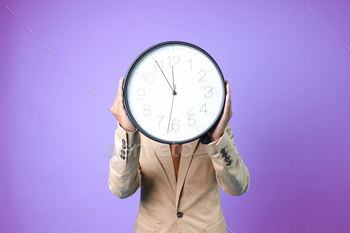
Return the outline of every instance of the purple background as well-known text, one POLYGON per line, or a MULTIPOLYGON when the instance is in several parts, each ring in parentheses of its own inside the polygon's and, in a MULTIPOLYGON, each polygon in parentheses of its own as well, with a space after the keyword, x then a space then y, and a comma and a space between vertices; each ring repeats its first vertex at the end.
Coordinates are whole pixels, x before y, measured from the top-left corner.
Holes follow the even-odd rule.
POLYGON ((109 158, 104 155, 103 148, 113 141, 117 122, 109 110, 115 98, 119 78, 124 75, 132 61, 141 51, 156 43, 169 40, 181 40, 196 44, 211 54, 225 74, 234 67, 225 77, 232 85, 232 106, 234 114, 230 122, 238 149, 251 174, 251 189, 241 197, 233 197, 221 191, 222 206, 228 226, 233 232, 350 232, 350 162, 349 155, 350 110, 350 0, 307 1, 165 1, 9 1, 1 1, 0 14, 0 92, 1 99, 0 212, 0 232, 67 232, 74 226, 71 232, 132 232, 138 209, 140 191, 128 199, 121 200, 108 191, 109 158))

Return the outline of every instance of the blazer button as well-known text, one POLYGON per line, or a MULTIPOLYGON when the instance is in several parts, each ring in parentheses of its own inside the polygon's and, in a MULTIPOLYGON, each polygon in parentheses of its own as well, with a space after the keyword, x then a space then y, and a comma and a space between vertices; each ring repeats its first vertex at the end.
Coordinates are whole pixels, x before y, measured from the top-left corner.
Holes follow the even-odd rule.
POLYGON ((223 147, 220 152, 223 153, 225 153, 225 149, 223 147))
POLYGON ((125 160, 125 156, 121 154, 120 157, 121 159, 125 160))
POLYGON ((226 156, 228 157, 225 157, 225 161, 227 162, 230 161, 230 156, 226 156))
POLYGON ((125 139, 122 139, 122 143, 125 144, 126 140, 125 142, 125 139))
POLYGON ((125 151, 123 150, 120 151, 122 155, 125 155, 125 151))
POLYGON ((122 146, 122 149, 126 149, 126 147, 124 143, 122 146))
POLYGON ((227 157, 227 153, 225 151, 222 155, 222 158, 226 158, 227 157))
POLYGON ((182 212, 178 212, 177 215, 178 218, 182 218, 183 217, 183 213, 182 212))
POLYGON ((231 161, 227 161, 226 164, 227 166, 231 165, 231 161))

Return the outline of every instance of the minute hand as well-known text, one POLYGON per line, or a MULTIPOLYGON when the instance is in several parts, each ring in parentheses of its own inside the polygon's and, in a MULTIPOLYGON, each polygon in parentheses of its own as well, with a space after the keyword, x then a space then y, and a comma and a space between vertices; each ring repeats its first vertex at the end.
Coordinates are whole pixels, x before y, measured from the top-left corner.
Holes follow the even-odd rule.
MULTIPOLYGON (((169 117, 168 127, 167 131, 169 134, 169 127, 171 119, 173 107, 174 100, 175 94, 173 94, 172 102, 171 107, 171 109, 169 117)), ((173 87, 175 87, 174 91, 175 93, 176 86, 173 87)))
POLYGON ((173 87, 171 85, 163 72, 163 71, 160 67, 156 59, 155 61, 157 65, 161 71, 163 75, 170 87, 172 91, 174 91, 173 87))

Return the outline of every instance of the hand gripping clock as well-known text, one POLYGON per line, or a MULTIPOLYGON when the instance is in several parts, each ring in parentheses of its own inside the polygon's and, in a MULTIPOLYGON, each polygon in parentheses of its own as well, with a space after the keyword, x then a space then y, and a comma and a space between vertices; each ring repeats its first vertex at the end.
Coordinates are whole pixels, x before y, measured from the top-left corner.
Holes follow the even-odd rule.
POLYGON ((123 92, 123 99, 126 112, 132 122, 138 130, 146 136, 156 141, 169 144, 183 144, 194 140, 202 136, 211 130, 219 121, 224 109, 226 93, 226 85, 221 71, 218 65, 210 55, 202 49, 192 44, 176 41, 170 41, 161 43, 153 46, 141 53, 135 60, 130 67, 125 77, 123 92))

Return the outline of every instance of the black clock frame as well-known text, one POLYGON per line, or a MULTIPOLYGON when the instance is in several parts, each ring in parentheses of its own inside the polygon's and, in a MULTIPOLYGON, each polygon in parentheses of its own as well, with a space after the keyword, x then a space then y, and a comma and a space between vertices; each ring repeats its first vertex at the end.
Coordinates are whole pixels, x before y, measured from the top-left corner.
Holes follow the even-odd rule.
POLYGON ((154 45, 148 48, 138 55, 138 57, 133 61, 128 70, 125 76, 123 88, 123 99, 126 112, 134 126, 144 135, 153 140, 161 143, 170 144, 182 144, 190 142, 202 137, 205 135, 217 125, 223 113, 224 108, 225 104, 226 88, 226 84, 222 72, 220 68, 216 62, 206 51, 199 47, 193 44, 187 42, 179 41, 165 41, 167 42, 162 42, 154 45), (200 135, 186 140, 178 141, 169 141, 158 138, 150 134, 140 126, 131 113, 128 103, 127 96, 127 89, 124 88, 128 85, 129 78, 134 68, 138 62, 140 60, 146 55, 150 52, 162 46, 170 45, 173 44, 178 44, 188 46, 200 51, 210 59, 216 67, 219 72, 221 79, 223 83, 223 98, 224 100, 222 104, 220 113, 212 124, 207 129, 204 133, 200 135))

